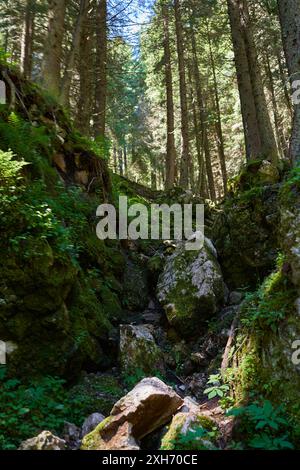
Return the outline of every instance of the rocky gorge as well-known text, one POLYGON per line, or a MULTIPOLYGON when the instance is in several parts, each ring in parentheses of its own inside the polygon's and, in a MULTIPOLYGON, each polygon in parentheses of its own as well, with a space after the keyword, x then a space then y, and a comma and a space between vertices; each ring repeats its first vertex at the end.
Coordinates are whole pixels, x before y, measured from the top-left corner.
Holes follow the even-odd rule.
MULTIPOLYGON (((0 126, 1 150, 6 152, 31 135, 31 142, 22 152, 25 160, 32 156, 30 163, 22 168, 22 182, 18 187, 11 186, 1 201, 1 219, 0 338, 8 345, 3 390, 10 394, 18 384, 13 380, 25 380, 24 395, 38 391, 27 384, 28 377, 52 376, 63 380, 67 395, 64 399, 75 407, 78 399, 85 403, 74 423, 64 419, 58 424, 53 420, 50 427, 44 428, 40 421, 27 429, 37 436, 14 432, 17 420, 8 425, 3 417, 0 426, 0 441, 24 450, 65 450, 214 449, 255 448, 266 444, 279 448, 296 448, 300 439, 298 394, 300 383, 299 366, 292 362, 294 342, 300 339, 299 307, 300 271, 300 235, 299 231, 300 179, 298 170, 278 169, 264 159, 243 167, 226 199, 216 205, 179 188, 163 192, 150 190, 111 173, 88 142, 76 132, 61 109, 30 84, 15 75, 13 81, 23 99, 18 101, 18 117, 13 120, 7 110, 1 111, 0 126), (99 241, 96 236, 96 206, 103 201, 116 202, 120 193, 144 203, 205 203, 205 245, 198 251, 185 251, 185 241, 99 241)), ((35 412, 26 405, 17 412, 30 421, 35 412)), ((54 407, 53 417, 62 410, 54 407)))

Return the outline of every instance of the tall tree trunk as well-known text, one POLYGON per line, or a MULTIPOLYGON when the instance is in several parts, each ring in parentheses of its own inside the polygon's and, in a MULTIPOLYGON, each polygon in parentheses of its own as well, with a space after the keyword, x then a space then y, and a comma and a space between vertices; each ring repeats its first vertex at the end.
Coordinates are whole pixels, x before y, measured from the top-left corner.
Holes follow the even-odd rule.
POLYGON ((248 59, 254 99, 256 108, 256 113, 262 148, 262 156, 269 159, 273 164, 278 165, 278 151, 269 113, 265 96, 262 78, 259 64, 256 46, 254 39, 252 23, 250 17, 248 5, 248 0, 239 0, 240 6, 241 22, 243 29, 248 59))
POLYGON ((280 77, 283 90, 286 104, 288 110, 292 119, 293 115, 293 108, 291 100, 291 96, 287 85, 289 82, 289 80, 286 73, 286 68, 284 63, 283 65, 283 62, 280 51, 277 51, 276 55, 277 59, 280 77))
POLYGON ((246 48, 242 30, 238 0, 227 0, 228 5, 228 9, 231 27, 231 32, 234 51, 238 85, 239 90, 244 128, 246 150, 247 160, 258 158, 261 154, 261 142, 256 115, 256 110, 252 87, 246 48))
POLYGON ((91 25, 91 18, 88 14, 82 25, 80 39, 78 68, 80 81, 79 88, 79 98, 77 108, 76 125, 83 135, 90 136, 91 132, 90 124, 92 112, 92 98, 94 90, 93 85, 93 77, 92 70, 94 67, 92 52, 94 44, 93 43, 93 37, 91 25))
POLYGON ((209 190, 211 199, 214 201, 216 200, 216 196, 214 180, 212 166, 207 124, 206 106, 202 90, 202 82, 199 67, 197 52, 195 33, 193 27, 191 29, 191 38, 192 52, 194 67, 194 77, 196 89, 197 104, 199 110, 201 127, 202 145, 204 150, 205 160, 205 165, 208 182, 209 190))
POLYGON ((97 5, 96 22, 96 74, 95 97, 94 120, 94 134, 96 138, 105 138, 106 111, 107 91, 107 0, 99 0, 97 5))
POLYGON ((280 115, 277 102, 273 76, 270 61, 270 57, 267 51, 265 55, 265 61, 264 59, 265 65, 266 75, 268 79, 268 86, 270 93, 272 102, 274 119, 276 133, 277 137, 278 145, 280 149, 282 156, 287 155, 286 141, 285 141, 283 125, 280 115))
POLYGON ((244 127, 247 159, 263 158, 269 158, 272 162, 277 163, 278 155, 275 139, 267 108, 259 66, 257 54, 252 32, 252 27, 249 16, 248 6, 246 0, 227 0, 232 36, 240 97, 244 127))
MULTIPOLYGON (((282 33, 283 43, 290 80, 293 88, 293 82, 298 81, 296 88, 299 89, 300 73, 300 0, 278 0, 279 11, 282 33)), ((291 160, 294 165, 300 161, 300 103, 293 102, 294 111, 292 131, 289 154, 291 160)))
POLYGON ((123 176, 124 172, 123 159, 123 153, 122 148, 119 148, 118 154, 119 168, 119 174, 123 176))
POLYGON ((124 172, 127 177, 128 171, 128 166, 127 149, 126 142, 125 142, 123 147, 124 163, 124 172))
POLYGON ((216 121, 215 128, 216 126, 217 144, 219 157, 221 169, 223 183, 224 193, 227 194, 227 175, 226 160, 224 146, 224 141, 222 125, 221 116, 220 106, 220 102, 217 78, 216 71, 215 62, 212 47, 211 37, 210 33, 209 26, 207 23, 207 34, 209 46, 210 62, 211 62, 212 72, 214 87, 214 97, 216 113, 216 121))
POLYGON ((115 145, 113 148, 113 159, 114 173, 117 173, 117 150, 115 145))
POLYGON ((60 99, 61 103, 67 107, 69 107, 70 91, 76 56, 78 52, 79 47, 81 38, 81 33, 82 25, 88 12, 89 0, 80 0, 80 4, 78 16, 76 22, 72 40, 71 48, 69 54, 67 58, 65 69, 62 81, 60 95, 60 99))
POLYGON ((166 164, 166 188, 168 189, 173 187, 175 183, 175 172, 177 156, 175 142, 174 106, 173 89, 173 82, 171 58, 169 26, 169 8, 167 3, 163 0, 162 9, 162 13, 164 33, 164 49, 165 71, 165 82, 167 102, 167 141, 166 164))
POLYGON ((33 42, 34 30, 34 12, 35 0, 27 0, 23 27, 21 45, 21 71, 26 79, 31 77, 32 67, 33 42))
POLYGON ((66 6, 66 0, 49 0, 49 8, 48 31, 46 38, 44 50, 44 55, 42 67, 42 81, 44 86, 52 93, 56 96, 59 96, 61 77, 62 44, 63 43, 66 6))
POLYGON ((181 115, 181 128, 182 144, 181 159, 180 184, 184 189, 188 188, 189 184, 190 152, 189 143, 189 126, 188 115, 187 92, 186 82, 185 61, 185 56, 183 32, 181 9, 181 5, 179 0, 174 0, 175 20, 176 32, 179 78, 180 93, 181 115))

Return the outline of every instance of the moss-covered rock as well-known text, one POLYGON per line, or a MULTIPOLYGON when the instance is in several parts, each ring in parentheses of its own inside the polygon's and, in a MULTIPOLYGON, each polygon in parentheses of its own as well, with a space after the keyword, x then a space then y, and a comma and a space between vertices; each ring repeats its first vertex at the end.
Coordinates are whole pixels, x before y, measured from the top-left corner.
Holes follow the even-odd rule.
POLYGON ((174 416, 167 432, 162 439, 161 444, 161 450, 171 451, 172 450, 211 450, 215 448, 216 441, 210 434, 216 427, 216 423, 206 416, 201 415, 199 410, 198 414, 197 412, 188 413, 179 413, 174 416))
POLYGON ((231 289, 256 286, 273 269, 277 255, 279 243, 278 238, 278 229, 280 218, 278 204, 278 197, 279 185, 270 185, 268 186, 258 186, 230 197, 228 197, 215 218, 214 225, 212 231, 212 237, 218 251, 219 259, 226 281, 231 289))
POLYGON ((167 259, 164 270, 159 279, 157 290, 158 299, 164 307, 169 323, 177 329, 180 333, 189 335, 197 333, 204 321, 215 314, 217 310, 225 301, 226 288, 223 279, 221 269, 218 263, 216 251, 210 241, 207 238, 203 247, 200 251, 187 251, 184 244, 180 244, 172 255, 167 259))
POLYGON ((158 374, 164 375, 165 369, 162 352, 156 344, 151 329, 151 325, 120 325, 120 360, 122 371, 125 375, 141 371, 147 376, 158 374))

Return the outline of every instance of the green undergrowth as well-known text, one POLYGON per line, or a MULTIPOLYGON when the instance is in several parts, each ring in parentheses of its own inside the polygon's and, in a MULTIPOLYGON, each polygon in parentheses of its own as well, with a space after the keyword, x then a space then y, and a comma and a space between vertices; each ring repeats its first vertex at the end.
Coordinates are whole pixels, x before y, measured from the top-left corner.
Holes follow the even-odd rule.
POLYGON ((280 192, 280 195, 282 202, 291 203, 293 203, 299 200, 300 190, 300 165, 298 164, 288 175, 286 179, 282 185, 280 192))
POLYGON ((246 406, 230 409, 227 414, 239 419, 238 436, 243 439, 239 444, 240 449, 273 450, 293 450, 295 445, 291 442, 292 434, 292 424, 286 416, 285 406, 275 406, 268 400, 260 400, 256 400, 246 406))
POLYGON ((81 426, 85 418, 96 411, 105 415, 109 413, 113 405, 122 395, 122 389, 117 380, 112 376, 100 376, 88 375, 75 386, 68 388, 63 379, 47 376, 40 378, 24 380, 12 379, 7 378, 5 374, 5 368, 0 368, 0 450, 12 450, 17 448, 22 441, 35 436, 44 430, 48 430, 57 435, 61 435, 65 421, 81 426))
POLYGON ((290 282, 288 278, 283 272, 284 258, 280 255, 277 262, 277 270, 270 275, 259 288, 255 293, 247 294, 241 310, 241 323, 248 328, 254 328, 256 331, 264 333, 266 329, 270 329, 276 332, 281 322, 288 317, 293 310, 296 297, 296 292, 294 287, 290 282))

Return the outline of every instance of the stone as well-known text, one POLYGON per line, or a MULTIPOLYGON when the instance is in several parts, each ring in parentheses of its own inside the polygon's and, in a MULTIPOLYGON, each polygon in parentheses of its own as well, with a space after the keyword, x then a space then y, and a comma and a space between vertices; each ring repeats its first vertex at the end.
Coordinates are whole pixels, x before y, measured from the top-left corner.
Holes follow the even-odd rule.
POLYGON ((184 402, 172 389, 157 378, 146 378, 137 384, 136 387, 120 400, 114 406, 109 417, 104 420, 93 432, 84 437, 82 444, 82 450, 106 450, 118 449, 120 438, 118 437, 126 435, 127 442, 130 441, 130 445, 135 445, 130 438, 134 439, 134 443, 146 436, 170 421, 178 409, 184 402))
POLYGON ((196 401, 192 398, 188 396, 184 398, 183 406, 180 408, 179 412, 182 413, 192 413, 190 412, 197 413, 199 410, 199 406, 196 401))
POLYGON ((81 436, 82 438, 93 431, 105 418, 102 414, 98 413, 93 413, 85 419, 81 429, 81 436))
POLYGON ((276 166, 275 166, 270 162, 266 160, 263 160, 257 172, 257 176, 259 177, 259 182, 262 184, 277 184, 280 179, 280 175, 278 170, 276 166))
POLYGON ((48 431, 44 431, 35 437, 27 440, 21 443, 19 450, 65 450, 66 442, 48 431))
POLYGON ((203 367, 207 366, 209 362, 209 358, 205 354, 200 352, 196 352, 191 354, 191 361, 198 366, 203 367))
POLYGON ((163 358, 163 354, 156 344, 152 332, 152 325, 120 325, 120 357, 121 367, 124 372, 130 373, 135 370, 142 370, 146 375, 150 375, 156 372, 165 373, 165 368, 163 358))
POLYGON ((202 399, 203 397, 203 393, 206 387, 207 383, 207 377, 206 373, 195 373, 185 381, 188 383, 188 390, 194 397, 198 399, 202 399))
POLYGON ((63 433, 63 437, 66 443, 68 448, 72 450, 76 450, 80 448, 81 440, 80 441, 81 433, 81 429, 74 424, 73 423, 65 422, 64 424, 63 433))
POLYGON ((132 435, 132 426, 129 422, 125 422, 119 426, 115 433, 112 437, 104 438, 102 439, 100 432, 98 435, 94 434, 89 434, 84 438, 83 443, 81 450, 101 450, 106 451, 110 450, 127 451, 136 451, 141 450, 137 442, 132 435))
POLYGON ((242 292, 234 291, 229 294, 229 300, 228 302, 230 306, 234 305, 238 305, 242 302, 244 298, 244 294, 242 292))
MULTIPOLYGON (((184 445, 180 448, 180 440, 181 436, 185 436, 189 433, 194 433, 200 426, 204 431, 211 432, 215 427, 215 422, 208 418, 201 415, 199 409, 188 412, 180 412, 174 416, 167 432, 164 436, 161 443, 161 450, 184 450, 184 445)), ((215 449, 215 444, 207 434, 207 436, 195 438, 192 443, 193 449, 189 450, 211 450, 215 449)))
POLYGON ((123 287, 124 292, 126 296, 126 300, 129 310, 134 312, 143 311, 147 306, 149 301, 148 296, 149 292, 148 286, 147 271, 137 259, 133 260, 127 258, 124 272, 123 287))
POLYGON ((186 250, 185 242, 178 245, 174 253, 167 259, 164 270, 159 279, 157 290, 157 296, 166 313, 169 323, 183 335, 189 336, 196 333, 206 320, 214 315, 217 311, 225 302, 225 287, 220 266, 216 257, 216 251, 211 241, 206 238, 203 248, 199 251, 190 251, 186 250))
POLYGON ((212 238, 218 252, 220 263, 226 283, 232 291, 242 287, 256 287, 259 281, 265 277, 273 269, 278 253, 278 228, 280 224, 280 216, 278 208, 278 200, 279 184, 266 186, 250 187, 248 191, 238 193, 227 199, 216 215, 212 229, 212 238))

